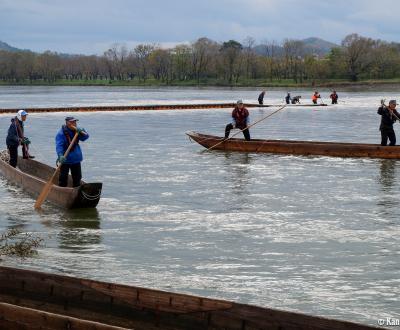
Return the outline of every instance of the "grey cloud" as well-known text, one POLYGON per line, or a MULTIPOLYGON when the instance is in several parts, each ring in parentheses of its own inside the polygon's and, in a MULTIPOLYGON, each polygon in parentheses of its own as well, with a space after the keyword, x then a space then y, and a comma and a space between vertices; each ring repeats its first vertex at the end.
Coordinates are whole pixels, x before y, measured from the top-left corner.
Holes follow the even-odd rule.
POLYGON ((62 1, 56 0, 0 0, 0 39, 16 46, 40 51, 47 49, 65 52, 79 52, 88 53, 99 52, 100 45, 117 42, 156 42, 164 43, 169 42, 192 41, 204 36, 219 41, 234 39, 241 41, 249 35, 260 41, 266 39, 279 41, 285 38, 303 38, 311 36, 318 36, 338 43, 347 34, 353 32, 376 38, 400 41, 397 25, 394 18, 400 8, 400 4, 393 0, 382 0, 378 3, 370 1, 352 0, 323 1, 269 0, 185 0, 156 1, 152 0, 113 0, 62 1))

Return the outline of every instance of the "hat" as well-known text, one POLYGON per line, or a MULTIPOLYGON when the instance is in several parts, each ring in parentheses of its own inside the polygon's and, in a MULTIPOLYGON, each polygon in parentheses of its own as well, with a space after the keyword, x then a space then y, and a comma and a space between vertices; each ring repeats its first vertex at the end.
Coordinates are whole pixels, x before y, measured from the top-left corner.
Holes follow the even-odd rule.
POLYGON ((243 104, 242 98, 241 100, 240 98, 237 102, 237 104, 243 104))
POLYGON ((397 100, 390 100, 389 102, 389 106, 391 104, 398 105, 396 101, 397 100))
POLYGON ((79 121, 78 119, 72 116, 67 116, 65 119, 66 122, 70 122, 79 121))
POLYGON ((22 120, 22 116, 25 116, 29 114, 24 110, 22 109, 18 111, 17 114, 17 118, 20 120, 22 120))

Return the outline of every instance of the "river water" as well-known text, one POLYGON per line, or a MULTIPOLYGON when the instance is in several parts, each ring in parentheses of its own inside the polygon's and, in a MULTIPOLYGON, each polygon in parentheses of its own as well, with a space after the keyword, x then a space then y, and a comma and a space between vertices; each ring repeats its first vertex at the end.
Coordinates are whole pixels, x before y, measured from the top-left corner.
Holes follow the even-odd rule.
MULTIPOLYGON (((96 210, 65 211, 47 204, 40 214, 33 210, 34 199, 1 177, 0 182, 0 230, 15 227, 40 236, 46 241, 36 257, 24 260, 4 258, 2 264, 82 277, 233 300, 241 302, 376 325, 377 318, 399 317, 400 210, 399 205, 400 179, 399 161, 372 159, 351 159, 281 155, 208 152, 188 139, 185 133, 188 129, 220 136, 230 119, 230 109, 146 111, 105 113, 77 113, 81 124, 90 134, 90 139, 82 144, 85 159, 82 165, 85 180, 104 183, 103 196, 96 210)), ((356 89, 339 92, 340 105, 327 107, 289 107, 251 129, 252 137, 306 140, 380 143, 379 118, 376 112, 380 99, 399 98, 398 90, 388 88, 378 91, 356 89)), ((247 102, 256 102, 260 89, 132 88, 80 87, 0 87, 0 108, 89 105, 232 102, 240 98, 247 102)), ((32 152, 41 161, 51 164, 55 163, 54 137, 66 113, 29 114, 25 132, 32 140, 32 152)), ((287 90, 269 89, 264 103, 281 104, 287 90)), ((272 109, 250 109, 251 121, 256 121, 274 110, 272 109)), ((0 120, 3 149, 10 116, 2 114, 0 120)), ((302 95, 306 104, 312 90, 298 90, 291 93, 302 95)), ((321 90, 323 100, 327 102, 329 90, 321 90)))

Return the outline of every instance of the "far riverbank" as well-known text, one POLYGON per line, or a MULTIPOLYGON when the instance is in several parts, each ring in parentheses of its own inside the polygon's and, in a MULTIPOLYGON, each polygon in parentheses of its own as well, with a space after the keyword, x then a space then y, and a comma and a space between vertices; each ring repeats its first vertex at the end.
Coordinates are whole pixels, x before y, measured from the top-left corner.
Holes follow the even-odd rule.
POLYGON ((309 80, 301 82, 296 82, 292 80, 275 80, 271 81, 263 79, 245 80, 241 80, 231 84, 224 81, 212 80, 202 81, 198 82, 194 80, 172 81, 160 81, 153 79, 149 79, 145 81, 140 81, 136 79, 130 80, 115 80, 101 79, 93 80, 77 79, 71 80, 67 79, 63 79, 52 81, 39 80, 9 81, 0 81, 0 85, 7 86, 116 86, 121 87, 125 86, 138 87, 245 87, 268 88, 275 87, 298 88, 322 88, 360 87, 393 86, 400 86, 400 78, 396 79, 374 80, 360 80, 355 82, 346 80, 309 80))

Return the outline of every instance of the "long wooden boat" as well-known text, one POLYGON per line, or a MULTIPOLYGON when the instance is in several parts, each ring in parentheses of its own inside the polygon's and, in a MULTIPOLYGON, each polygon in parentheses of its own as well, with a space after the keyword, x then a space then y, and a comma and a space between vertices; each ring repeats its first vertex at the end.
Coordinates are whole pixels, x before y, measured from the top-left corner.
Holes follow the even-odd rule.
POLYGON ((246 142, 244 139, 233 138, 222 142, 224 138, 216 136, 197 133, 198 132, 187 132, 186 134, 192 139, 207 149, 216 150, 244 152, 259 153, 271 153, 310 156, 308 155, 341 157, 360 157, 375 158, 400 159, 400 146, 383 146, 375 144, 344 143, 334 142, 299 141, 281 140, 270 140, 254 139, 246 142))
POLYGON ((16 329, 15 324, 21 326, 17 329, 100 329, 116 329, 115 327, 140 330, 188 330, 222 330, 259 330, 263 329, 288 330, 320 330, 324 329, 339 330, 359 330, 378 329, 371 326, 267 308, 248 305, 228 301, 175 293, 138 287, 51 274, 28 270, 0 267, 0 329, 16 329), (55 323, 54 319, 58 320, 57 327, 52 327, 51 321, 55 323), (62 323, 62 319, 71 321, 62 323))
MULTIPOLYGON (((31 159, 18 158, 18 166, 15 168, 9 165, 4 156, 7 152, 3 151, 0 156, 0 173, 9 181, 21 187, 35 197, 39 195, 47 181, 50 179, 55 170, 55 168, 31 159)), ((96 207, 100 199, 102 187, 102 183, 86 183, 82 180, 80 187, 72 188, 72 178, 70 175, 68 181, 68 187, 61 187, 53 183, 52 188, 47 198, 47 200, 56 205, 66 208, 92 208, 96 207)))
MULTIPOLYGON (((87 112, 120 111, 159 110, 174 110, 197 109, 211 109, 230 108, 234 108, 236 104, 234 103, 198 103, 194 104, 167 104, 143 105, 111 106, 88 106, 70 107, 28 108, 24 109, 29 113, 68 112, 87 112)), ((269 104, 263 105, 247 103, 244 105, 249 108, 279 107, 284 106, 281 104, 269 104)), ((298 104, 294 105, 287 105, 293 107, 312 107, 327 106, 327 104, 298 104)), ((4 108, 0 109, 0 113, 11 113, 15 114, 20 109, 14 108, 4 108)))

